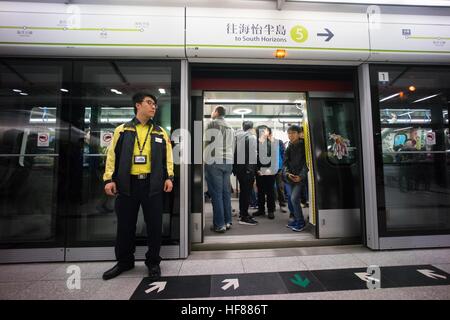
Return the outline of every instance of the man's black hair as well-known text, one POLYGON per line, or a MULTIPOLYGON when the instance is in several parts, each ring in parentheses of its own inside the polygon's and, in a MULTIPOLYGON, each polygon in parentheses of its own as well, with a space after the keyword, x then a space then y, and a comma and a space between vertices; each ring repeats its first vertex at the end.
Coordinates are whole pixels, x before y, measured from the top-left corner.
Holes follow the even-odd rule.
POLYGON ((302 133, 303 131, 303 127, 296 125, 292 125, 288 128, 288 132, 290 131, 294 131, 298 133, 302 133))
POLYGON ((139 103, 143 102, 146 97, 150 97, 154 102, 156 106, 157 102, 157 98, 153 95, 149 93, 145 92, 138 92, 134 94, 132 98, 133 105, 135 116, 137 113, 136 103, 139 103))
POLYGON ((253 128, 253 124, 254 125, 252 121, 244 121, 242 125, 243 131, 246 131, 253 128))
POLYGON ((226 113, 226 111, 224 107, 222 106, 217 106, 215 109, 215 110, 218 114, 220 117, 224 117, 226 113))
POLYGON ((259 138, 263 133, 263 131, 267 129, 269 132, 269 134, 272 134, 272 132, 271 128, 266 125, 261 125, 257 127, 257 131, 259 138))

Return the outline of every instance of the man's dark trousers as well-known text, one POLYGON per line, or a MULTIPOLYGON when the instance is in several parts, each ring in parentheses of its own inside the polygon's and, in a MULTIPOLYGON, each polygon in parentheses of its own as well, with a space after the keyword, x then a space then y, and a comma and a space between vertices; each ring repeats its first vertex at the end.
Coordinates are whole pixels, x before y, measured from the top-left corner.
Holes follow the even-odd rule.
POLYGON ((130 196, 122 195, 118 195, 115 204, 115 209, 117 217, 117 234, 115 250, 116 258, 120 266, 129 267, 134 265, 134 260, 136 227, 139 209, 142 204, 144 219, 146 224, 148 249, 145 262, 146 266, 159 265, 161 258, 159 255, 161 246, 162 228, 162 214, 163 204, 162 191, 155 195, 149 196, 150 182, 150 178, 139 180, 134 176, 131 177, 131 189, 130 196))
POLYGON ((268 212, 275 212, 275 175, 263 175, 261 176, 256 176, 256 179, 258 191, 258 213, 263 214, 265 210, 266 196, 267 194, 267 206, 268 212))
POLYGON ((249 216, 248 211, 249 206, 250 202, 250 197, 253 186, 255 179, 254 174, 243 171, 244 172, 237 172, 236 176, 239 182, 240 188, 239 200, 239 204, 240 216, 242 217, 249 216))

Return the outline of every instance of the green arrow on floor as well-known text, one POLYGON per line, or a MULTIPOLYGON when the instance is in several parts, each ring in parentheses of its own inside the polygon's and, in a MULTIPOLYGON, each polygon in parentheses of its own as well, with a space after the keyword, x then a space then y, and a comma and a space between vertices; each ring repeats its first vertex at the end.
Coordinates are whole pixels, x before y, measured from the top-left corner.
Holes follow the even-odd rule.
POLYGON ((305 277, 303 280, 300 275, 301 274, 295 274, 294 277, 289 280, 296 285, 301 286, 301 287, 306 288, 310 283, 309 279, 305 277))

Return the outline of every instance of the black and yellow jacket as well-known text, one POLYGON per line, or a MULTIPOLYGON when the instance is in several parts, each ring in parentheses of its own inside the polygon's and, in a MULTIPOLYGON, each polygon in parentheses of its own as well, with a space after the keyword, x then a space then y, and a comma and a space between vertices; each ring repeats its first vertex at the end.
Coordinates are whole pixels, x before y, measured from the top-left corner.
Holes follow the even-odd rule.
MULTIPOLYGON (((139 122, 135 117, 134 119, 117 127, 114 132, 113 140, 108 149, 104 175, 103 179, 105 183, 115 181, 119 194, 130 195, 131 173, 131 169, 136 136, 136 126, 139 122)), ((150 151, 151 153, 149 158, 151 170, 150 179, 150 196, 163 191, 164 183, 166 179, 173 179, 173 162, 172 147, 168 136, 165 130, 161 127, 151 123, 151 119, 148 124, 153 126, 150 135, 150 151)))

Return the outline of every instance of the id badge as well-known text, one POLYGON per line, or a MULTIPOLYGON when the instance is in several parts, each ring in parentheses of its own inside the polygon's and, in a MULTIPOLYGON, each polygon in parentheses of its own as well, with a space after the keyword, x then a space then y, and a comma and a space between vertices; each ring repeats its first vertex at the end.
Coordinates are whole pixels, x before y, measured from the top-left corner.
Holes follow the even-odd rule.
POLYGON ((147 156, 145 155, 140 155, 138 156, 134 156, 134 164, 146 164, 147 162, 147 156))

